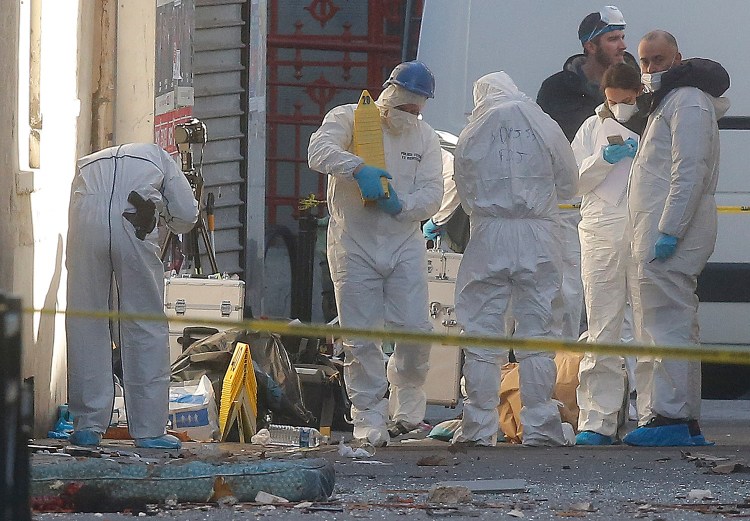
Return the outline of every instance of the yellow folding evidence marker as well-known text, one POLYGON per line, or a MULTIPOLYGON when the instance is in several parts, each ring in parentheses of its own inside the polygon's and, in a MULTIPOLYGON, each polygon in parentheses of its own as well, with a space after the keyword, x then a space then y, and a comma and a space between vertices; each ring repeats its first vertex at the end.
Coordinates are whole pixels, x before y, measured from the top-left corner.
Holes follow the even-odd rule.
POLYGON ((220 415, 219 419, 221 434, 221 440, 225 441, 235 425, 236 425, 240 443, 249 443, 252 436, 256 431, 257 403, 257 385, 249 345, 238 342, 223 381, 220 408, 220 415))
MULTIPOLYGON (((363 90, 357 106, 354 112, 353 147, 353 152, 364 160, 365 164, 383 169, 386 169, 384 154, 383 135, 380 123, 380 113, 371 96, 367 90, 363 90)), ((388 178, 380 177, 381 183, 386 196, 389 197, 388 178)), ((365 206, 375 205, 375 200, 362 198, 365 206)))

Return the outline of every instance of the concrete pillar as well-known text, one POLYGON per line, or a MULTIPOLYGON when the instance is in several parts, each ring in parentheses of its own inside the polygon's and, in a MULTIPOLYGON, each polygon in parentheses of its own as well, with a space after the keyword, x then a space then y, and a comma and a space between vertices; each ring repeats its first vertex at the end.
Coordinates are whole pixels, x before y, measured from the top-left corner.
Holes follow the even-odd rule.
POLYGON ((117 23, 116 94, 114 112, 114 144, 133 142, 145 142, 152 143, 154 139, 154 93, 155 71, 155 20, 156 2, 152 0, 128 0, 118 2, 117 23))

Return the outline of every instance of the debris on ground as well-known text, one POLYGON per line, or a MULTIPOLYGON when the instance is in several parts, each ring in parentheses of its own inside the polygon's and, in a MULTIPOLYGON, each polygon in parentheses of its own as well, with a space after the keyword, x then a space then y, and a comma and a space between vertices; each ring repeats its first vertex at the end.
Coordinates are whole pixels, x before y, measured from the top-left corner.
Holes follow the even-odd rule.
POLYGON ((479 479, 481 480, 457 481, 445 481, 438 483, 439 486, 456 487, 465 487, 474 493, 520 492, 527 491, 527 482, 523 479, 479 479))
POLYGON ((434 455, 430 455, 421 458, 416 462, 417 466, 448 466, 449 464, 444 456, 434 455))
POLYGON ((362 446, 355 448, 346 445, 342 439, 339 444, 338 450, 338 454, 343 457, 354 458, 369 458, 375 455, 375 447, 369 444, 363 444, 362 446))
POLYGON ((261 490, 256 494, 255 501, 256 503, 267 504, 290 503, 288 499, 272 494, 266 492, 261 490))
POLYGON ((707 489, 703 490, 704 489, 694 489, 689 491, 687 498, 688 499, 698 500, 713 499, 714 497, 711 491, 707 489))
POLYGON ((427 500, 428 503, 447 504, 470 503, 473 497, 471 491, 466 486, 453 486, 437 484, 430 489, 427 500))

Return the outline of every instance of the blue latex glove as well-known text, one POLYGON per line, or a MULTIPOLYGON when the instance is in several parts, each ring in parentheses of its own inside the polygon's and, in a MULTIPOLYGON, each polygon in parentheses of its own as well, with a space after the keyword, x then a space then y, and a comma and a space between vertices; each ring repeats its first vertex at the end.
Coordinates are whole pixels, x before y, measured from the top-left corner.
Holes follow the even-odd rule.
POLYGON ((679 238, 666 234, 661 233, 655 245, 655 259, 662 260, 662 261, 667 259, 673 255, 676 249, 679 238))
POLYGON ((402 206, 400 201, 394 189, 389 183, 388 185, 390 196, 389 198, 383 198, 377 199, 377 204, 378 208, 390 215, 394 216, 398 214, 402 211, 402 206))
POLYGON ((422 230, 423 232, 423 236, 428 240, 436 240, 439 235, 440 237, 443 233, 442 226, 436 225, 432 219, 429 219, 423 226, 422 230))
POLYGON ((610 164, 614 164, 620 161, 629 155, 630 155, 630 147, 625 144, 611 144, 604 147, 603 152, 603 159, 610 164))
POLYGON ((631 137, 632 138, 629 138, 624 141, 624 145, 628 147, 628 150, 627 155, 632 158, 634 158, 636 154, 638 148, 638 144, 636 140, 631 137))
POLYGON ((385 195, 380 179, 381 177, 392 178, 388 172, 379 168, 367 165, 364 165, 358 172, 353 175, 358 184, 363 198, 367 200, 373 200, 383 198, 385 195))

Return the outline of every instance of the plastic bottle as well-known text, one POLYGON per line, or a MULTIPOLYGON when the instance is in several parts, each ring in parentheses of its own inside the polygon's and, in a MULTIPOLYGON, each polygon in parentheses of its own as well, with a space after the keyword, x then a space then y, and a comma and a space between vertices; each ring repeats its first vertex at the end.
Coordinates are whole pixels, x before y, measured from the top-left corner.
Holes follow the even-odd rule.
POLYGON ((297 447, 317 447, 326 442, 328 437, 322 435, 317 429, 309 427, 301 427, 285 425, 270 424, 268 428, 270 435, 270 444, 297 447))

